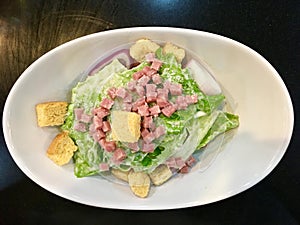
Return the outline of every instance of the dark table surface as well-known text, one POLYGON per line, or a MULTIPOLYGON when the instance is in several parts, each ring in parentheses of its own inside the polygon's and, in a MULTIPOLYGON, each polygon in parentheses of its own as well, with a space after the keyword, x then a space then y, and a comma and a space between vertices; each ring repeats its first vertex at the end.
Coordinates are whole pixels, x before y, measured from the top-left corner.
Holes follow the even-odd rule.
MULTIPOLYGON (((36 0, 1 0, 0 5, 0 107, 2 112, 5 100, 12 86, 26 67, 43 54, 53 48, 72 39, 88 34, 117 28, 139 26, 169 26, 190 28, 215 33, 229 37, 249 46, 261 54, 272 64, 282 77, 290 93, 294 105, 295 115, 300 111, 300 1, 248 1, 196 0, 192 1, 174 0, 113 1, 93 0, 86 1, 76 0, 54 0, 50 1, 36 0)), ((264 179, 258 184, 244 192, 230 198, 214 203, 202 206, 183 209, 160 211, 128 211, 97 208, 75 203, 57 196, 43 189, 25 176, 13 161, 6 146, 1 128, 0 147, 0 224, 88 224, 229 224, 300 224, 300 160, 299 117, 296 116, 293 136, 286 153, 276 168, 264 179)))

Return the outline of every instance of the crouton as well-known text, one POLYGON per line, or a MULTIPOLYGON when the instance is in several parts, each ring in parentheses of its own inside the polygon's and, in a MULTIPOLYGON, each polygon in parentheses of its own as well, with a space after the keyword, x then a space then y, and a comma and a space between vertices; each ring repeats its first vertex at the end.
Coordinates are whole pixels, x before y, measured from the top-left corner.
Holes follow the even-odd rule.
POLYGON ((67 132, 61 132, 54 138, 49 147, 47 151, 47 155, 52 161, 61 166, 68 163, 77 149, 77 147, 69 136, 67 132))
POLYGON ((128 175, 128 179, 129 185, 133 193, 137 196, 143 198, 147 197, 150 189, 150 180, 149 176, 145 173, 141 172, 138 172, 130 171, 128 175))
POLYGON ((163 53, 165 54, 169 53, 173 53, 175 56, 178 63, 181 63, 185 56, 185 50, 176 46, 173 44, 169 42, 168 42, 164 45, 163 49, 163 53))
POLYGON ((56 102, 47 102, 41 103, 36 105, 36 110, 38 126, 43 127, 48 126, 52 126, 61 125, 64 123, 65 115, 66 117, 68 102, 58 101, 56 102))
POLYGON ((153 54, 159 47, 160 49, 160 46, 154 42, 151 41, 147 39, 139 39, 135 44, 131 46, 130 51, 130 56, 139 62, 143 61, 145 59, 145 55, 152 52, 153 54))
POLYGON ((157 186, 162 184, 166 182, 172 176, 172 172, 168 167, 167 165, 161 164, 155 170, 149 174, 151 180, 153 184, 157 186))
POLYGON ((112 168, 111 173, 117 178, 124 181, 128 182, 128 177, 129 171, 123 171, 118 169, 112 168))
POLYGON ((112 111, 111 118, 112 137, 114 141, 119 141, 132 143, 137 142, 140 136, 140 130, 141 116, 138 114, 133 112, 121 111, 112 111))

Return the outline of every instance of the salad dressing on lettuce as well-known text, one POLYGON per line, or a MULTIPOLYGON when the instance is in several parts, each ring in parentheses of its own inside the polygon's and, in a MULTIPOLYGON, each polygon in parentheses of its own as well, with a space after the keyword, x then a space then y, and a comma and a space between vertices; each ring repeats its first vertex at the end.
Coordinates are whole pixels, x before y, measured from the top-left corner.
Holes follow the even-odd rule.
MULTIPOLYGON (((181 63, 172 52, 165 53, 162 44, 153 52, 145 52, 143 60, 138 62, 130 57, 128 48, 119 50, 97 63, 95 68, 90 70, 90 75, 83 81, 78 83, 72 90, 72 96, 65 121, 61 128, 68 133, 78 147, 74 155, 74 172, 77 177, 83 177, 100 174, 104 174, 111 170, 117 170, 124 174, 132 171, 150 174, 157 168, 162 165, 174 173, 179 171, 186 172, 195 161, 192 156, 199 151, 218 136, 238 126, 239 122, 238 116, 224 110, 225 97, 222 93, 207 95, 200 89, 191 72, 197 70, 197 66, 189 70, 187 59, 195 60, 189 53, 181 63), (121 112, 126 112, 135 114, 139 116, 139 137, 133 138, 131 142, 121 141, 113 137, 112 116, 121 112)), ((124 119, 117 122, 128 132, 131 121, 124 113, 124 119)), ((132 135, 124 133, 123 137, 132 135)), ((120 133, 120 129, 115 128, 120 133)))

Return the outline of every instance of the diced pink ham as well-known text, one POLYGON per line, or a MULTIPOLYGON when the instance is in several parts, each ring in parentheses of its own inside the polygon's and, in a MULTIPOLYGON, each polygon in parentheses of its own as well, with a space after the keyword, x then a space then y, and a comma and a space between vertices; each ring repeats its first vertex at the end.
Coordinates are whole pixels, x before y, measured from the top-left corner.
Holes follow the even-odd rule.
POLYGON ((182 86, 183 85, 179 84, 172 83, 170 87, 169 88, 171 95, 178 95, 176 96, 182 95, 182 86))
POLYGON ((176 107, 173 107, 175 106, 171 104, 165 107, 161 110, 164 115, 168 117, 169 117, 176 111, 176 107))
POLYGON ((142 151, 145 152, 153 152, 155 147, 156 146, 152 143, 143 143, 142 147, 142 151))
POLYGON ((161 111, 159 105, 155 105, 149 108, 150 114, 150 115, 154 116, 158 116, 158 115, 161 111))
POLYGON ((88 123, 91 122, 92 116, 84 113, 81 115, 81 117, 79 121, 84 123, 88 123))
POLYGON ((111 130, 111 127, 109 122, 107 121, 103 121, 103 125, 102 128, 103 132, 107 132, 111 130))
POLYGON ((145 75, 150 77, 158 72, 157 71, 157 70, 150 68, 152 67, 146 66, 142 69, 142 71, 145 75))
POLYGON ((146 85, 150 80, 150 78, 148 76, 144 75, 138 80, 138 85, 142 86, 146 86, 146 85))
POLYGON ((150 133, 148 129, 144 128, 141 130, 141 135, 143 138, 149 134, 150 133))
POLYGON ((150 143, 156 138, 155 133, 151 132, 148 133, 150 134, 148 134, 144 137, 143 138, 144 142, 148 144, 150 143))
POLYGON ((147 109, 149 109, 148 105, 141 105, 143 106, 138 106, 137 108, 138 114, 140 114, 142 116, 148 116, 149 114, 149 110, 147 109))
POLYGON ((118 90, 114 87, 112 87, 108 89, 107 93, 111 99, 115 99, 116 95, 116 90, 118 90))
POLYGON ((101 130, 97 130, 93 133, 92 137, 93 135, 93 139, 97 142, 98 142, 102 139, 106 137, 105 133, 101 130))
POLYGON ((146 95, 146 101, 147 103, 154 102, 157 100, 157 92, 147 92, 146 95))
POLYGON ((104 98, 100 104, 100 106, 106 109, 109 109, 113 106, 114 102, 114 101, 108 98, 104 98))
POLYGON ((75 120, 80 120, 83 113, 84 113, 84 109, 82 108, 75 108, 74 110, 75 120))
POLYGON ((142 126, 145 128, 150 128, 151 127, 153 122, 153 118, 150 116, 145 116, 147 117, 143 117, 142 126))
POLYGON ((185 163, 186 163, 186 165, 190 167, 194 165, 196 163, 196 159, 192 156, 190 156, 185 163))
POLYGON ((145 60, 148 62, 153 62, 155 58, 155 53, 150 52, 152 53, 147 53, 145 56, 145 60))
POLYGON ((185 174, 189 172, 189 167, 187 165, 183 165, 185 166, 181 167, 179 172, 183 174, 185 174))
POLYGON ((73 129, 80 132, 84 132, 87 131, 86 126, 86 124, 79 122, 75 122, 74 125, 73 129))
POLYGON ((117 165, 119 165, 126 157, 126 152, 121 148, 117 148, 114 152, 113 154, 112 161, 117 165))
POLYGON ((163 62, 157 59, 154 59, 151 65, 151 69, 153 69, 157 71, 159 70, 162 65, 163 62))
POLYGON ((163 83, 163 87, 166 89, 169 89, 170 88, 172 84, 171 81, 167 80, 163 83))
POLYGON ((103 125, 103 121, 101 117, 100 119, 98 116, 94 116, 93 119, 94 128, 95 130, 100 129, 101 129, 103 125))
POLYGON ((154 133, 156 138, 158 138, 165 134, 166 132, 165 128, 163 126, 159 126, 155 129, 154 133))
POLYGON ((145 95, 145 90, 144 86, 137 85, 135 89, 136 89, 136 93, 141 97, 145 95))
POLYGON ((198 96, 196 95, 186 95, 185 98, 186 96, 186 100, 187 104, 194 104, 198 102, 198 96))
POLYGON ((135 143, 128 143, 127 145, 130 149, 134 151, 138 151, 139 149, 139 147, 138 142, 133 142, 135 143))
POLYGON ((132 108, 132 104, 130 103, 123 103, 123 110, 126 111, 130 112, 132 108))
POLYGON ((161 84, 162 82, 162 80, 159 74, 154 74, 152 77, 152 79, 153 83, 157 84, 161 84))
POLYGON ((137 111, 137 109, 138 107, 146 104, 145 97, 144 96, 140 98, 135 101, 132 105, 132 111, 137 111))
POLYGON ((139 80, 144 74, 144 72, 140 71, 136 72, 133 74, 133 79, 135 80, 139 80))
POLYGON ((165 98, 160 96, 158 96, 156 100, 157 105, 161 108, 162 108, 166 107, 170 105, 169 101, 165 98))
POLYGON ((103 137, 99 142, 100 146, 105 150, 109 152, 111 152, 115 150, 116 148, 116 142, 114 141, 106 141, 103 137))
POLYGON ((162 97, 163 98, 168 99, 168 95, 169 91, 167 88, 159 88, 157 89, 158 97, 162 97))
POLYGON ((89 132, 91 136, 92 136, 95 131, 96 131, 95 124, 93 123, 91 123, 89 127, 89 132))
POLYGON ((127 103, 131 103, 132 101, 132 95, 131 94, 127 92, 125 98, 124 96, 123 102, 127 103))
POLYGON ((178 157, 176 158, 175 159, 177 168, 179 168, 179 169, 183 167, 184 165, 185 167, 185 163, 182 158, 178 157))
POLYGON ((147 94, 150 93, 156 92, 156 87, 158 87, 154 84, 146 84, 146 92, 147 94))
POLYGON ((167 159, 166 161, 166 165, 170 168, 176 168, 176 163, 175 158, 172 157, 172 158, 167 159))
POLYGON ((135 91, 136 83, 136 81, 134 80, 129 82, 128 82, 127 86, 128 90, 133 91, 135 91))
POLYGON ((109 169, 109 164, 105 163, 100 163, 99 166, 99 170, 102 171, 108 171, 109 169))
POLYGON ((108 115, 109 115, 109 110, 106 109, 102 107, 98 107, 97 109, 96 107, 93 111, 93 114, 99 117, 99 118, 103 118, 108 115))
POLYGON ((116 92, 116 96, 121 98, 124 99, 126 95, 127 92, 125 88, 121 87, 117 89, 116 92))
POLYGON ((178 96, 176 100, 177 109, 180 110, 186 109, 188 105, 185 97, 183 96, 178 96))

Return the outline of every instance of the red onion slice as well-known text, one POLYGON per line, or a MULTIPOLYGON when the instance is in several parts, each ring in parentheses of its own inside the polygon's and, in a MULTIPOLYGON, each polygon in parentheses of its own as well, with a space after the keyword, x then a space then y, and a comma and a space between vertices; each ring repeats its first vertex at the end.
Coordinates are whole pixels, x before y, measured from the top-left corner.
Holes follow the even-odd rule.
POLYGON ((117 51, 116 51, 111 54, 108 56, 100 58, 97 63, 94 64, 88 71, 88 75, 93 75, 103 68, 105 66, 115 59, 118 59, 122 64, 128 68, 135 62, 133 58, 131 57, 129 53, 129 49, 122 49, 117 51))

